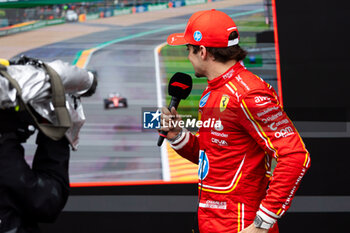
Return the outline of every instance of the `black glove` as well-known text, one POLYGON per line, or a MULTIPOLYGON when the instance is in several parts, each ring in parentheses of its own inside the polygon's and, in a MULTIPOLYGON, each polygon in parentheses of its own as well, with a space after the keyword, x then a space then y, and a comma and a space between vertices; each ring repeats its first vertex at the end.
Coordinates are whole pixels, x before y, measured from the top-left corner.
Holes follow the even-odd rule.
POLYGON ((24 111, 22 111, 18 112, 13 109, 7 109, 5 110, 0 110, 0 133, 14 133, 17 135, 17 139, 21 142, 25 142, 35 131, 34 123, 30 116, 24 111))

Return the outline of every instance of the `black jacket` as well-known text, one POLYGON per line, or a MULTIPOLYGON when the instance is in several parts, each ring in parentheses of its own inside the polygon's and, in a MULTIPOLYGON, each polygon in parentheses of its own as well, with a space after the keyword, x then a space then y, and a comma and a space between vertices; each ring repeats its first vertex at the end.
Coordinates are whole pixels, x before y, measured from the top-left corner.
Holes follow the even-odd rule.
MULTIPOLYGON (((3 122, 5 121, 0 121, 0 232, 11 232, 22 233, 27 232, 40 232, 37 222, 50 222, 54 221, 63 208, 67 200, 69 193, 69 188, 68 165, 70 152, 68 142, 65 138, 55 142, 39 132, 36 141, 37 147, 31 169, 24 159, 24 150, 21 144, 23 137, 20 130, 14 130, 3 122)), ((4 116, 4 113, 0 111, 0 115, 4 116)))

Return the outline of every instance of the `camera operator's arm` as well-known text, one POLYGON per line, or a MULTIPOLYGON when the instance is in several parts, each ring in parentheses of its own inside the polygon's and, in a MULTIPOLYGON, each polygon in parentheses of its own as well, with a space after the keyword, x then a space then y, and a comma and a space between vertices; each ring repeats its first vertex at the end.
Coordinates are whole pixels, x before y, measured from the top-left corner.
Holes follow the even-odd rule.
POLYGON ((32 170, 28 165, 24 159, 24 153, 23 148, 20 144, 16 134, 12 133, 2 136, 0 142, 0 182, 1 186, 7 189, 9 194, 21 215, 28 217, 37 221, 51 221, 55 219, 64 206, 67 200, 69 192, 68 164, 69 158, 69 153, 68 141, 64 138, 58 141, 53 141, 39 132, 37 139, 38 145, 33 163, 32 170))

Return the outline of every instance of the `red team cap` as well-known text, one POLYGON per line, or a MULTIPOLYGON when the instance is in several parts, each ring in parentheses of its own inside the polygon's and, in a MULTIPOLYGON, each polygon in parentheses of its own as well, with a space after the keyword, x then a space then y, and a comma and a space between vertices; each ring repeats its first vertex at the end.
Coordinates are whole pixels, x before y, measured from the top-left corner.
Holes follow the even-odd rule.
POLYGON ((212 9, 213 10, 200 11, 193 14, 190 18, 188 22, 184 33, 175 33, 170 35, 167 39, 167 43, 170 45, 183 45, 187 44, 198 45, 202 45, 206 47, 227 47, 237 45, 240 40, 237 38, 233 40, 228 40, 230 34, 234 31, 238 32, 236 25, 232 19, 228 15, 223 12, 212 9))

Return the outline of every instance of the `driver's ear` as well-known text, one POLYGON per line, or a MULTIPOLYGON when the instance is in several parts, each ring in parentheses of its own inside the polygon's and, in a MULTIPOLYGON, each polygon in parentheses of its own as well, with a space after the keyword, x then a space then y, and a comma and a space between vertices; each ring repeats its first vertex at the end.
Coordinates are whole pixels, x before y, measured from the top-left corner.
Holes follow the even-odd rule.
POLYGON ((202 45, 200 45, 200 50, 199 51, 200 55, 203 60, 206 60, 208 56, 208 52, 206 47, 202 45))

